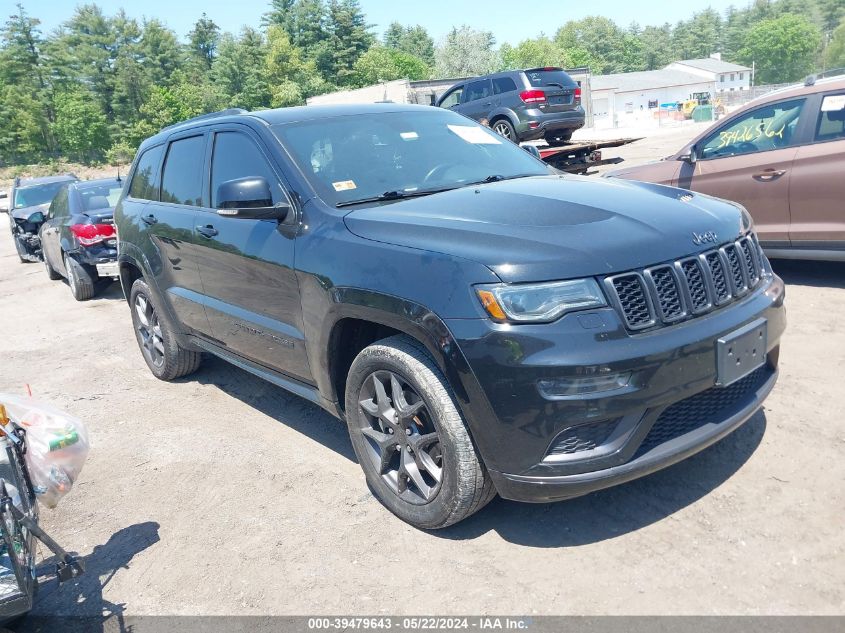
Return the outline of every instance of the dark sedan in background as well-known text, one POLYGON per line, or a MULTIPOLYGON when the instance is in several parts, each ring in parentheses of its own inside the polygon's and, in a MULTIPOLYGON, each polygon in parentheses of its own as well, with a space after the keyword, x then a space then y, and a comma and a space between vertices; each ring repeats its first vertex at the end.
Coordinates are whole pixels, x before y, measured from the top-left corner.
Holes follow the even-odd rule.
POLYGON ((70 183, 58 191, 50 206, 40 232, 45 268, 50 279, 67 278, 73 297, 82 302, 93 297, 99 280, 112 280, 118 278, 116 239, 113 217, 114 206, 119 198, 123 183, 120 179, 101 179, 70 183))
POLYGON ((44 213, 58 192, 67 184, 78 180, 73 174, 33 178, 16 178, 9 196, 8 210, 11 230, 17 252, 22 262, 36 262, 42 260, 41 245, 38 236, 44 213))

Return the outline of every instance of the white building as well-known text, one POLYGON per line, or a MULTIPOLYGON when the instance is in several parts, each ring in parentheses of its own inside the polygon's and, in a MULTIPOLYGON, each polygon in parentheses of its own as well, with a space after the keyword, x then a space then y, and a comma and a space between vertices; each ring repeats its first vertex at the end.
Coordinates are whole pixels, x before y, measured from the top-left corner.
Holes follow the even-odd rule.
POLYGON ((670 70, 676 70, 695 74, 712 81, 716 84, 716 92, 727 92, 748 90, 751 85, 752 69, 741 65, 723 61, 720 54, 716 53, 709 58, 677 61, 665 67, 670 70))
POLYGON ((715 92, 715 82, 698 74, 669 68, 660 70, 592 76, 591 81, 592 110, 596 127, 615 127, 627 125, 646 120, 655 120, 660 109, 689 99, 696 92, 715 92))

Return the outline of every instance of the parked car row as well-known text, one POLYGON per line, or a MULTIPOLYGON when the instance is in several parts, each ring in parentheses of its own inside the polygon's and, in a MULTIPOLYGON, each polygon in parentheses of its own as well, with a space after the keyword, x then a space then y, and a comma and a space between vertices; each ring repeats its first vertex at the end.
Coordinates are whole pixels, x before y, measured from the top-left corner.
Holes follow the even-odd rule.
POLYGON ((52 281, 65 278, 75 299, 82 301, 92 298, 99 287, 118 278, 117 255, 117 243, 113 219, 114 208, 122 190, 123 182, 119 179, 102 179, 82 181, 70 174, 49 177, 15 179, 10 195, 0 192, 0 202, 6 200, 7 207, 0 204, 0 210, 5 209, 9 214, 11 232, 19 258, 24 263, 43 261, 48 276, 52 281))
MULTIPOLYGON (((414 526, 431 530, 454 524, 479 510, 496 495, 533 503, 568 499, 643 476, 688 457, 733 432, 758 410, 777 380, 780 338, 785 327, 784 288, 760 247, 751 216, 741 205, 675 188, 622 180, 592 179, 562 174, 488 128, 447 109, 389 103, 213 113, 171 126, 142 143, 114 207, 118 272, 140 351, 153 376, 172 381, 198 370, 204 354, 214 355, 309 400, 346 422, 353 447, 372 493, 392 512, 414 526)), ((85 199, 111 197, 74 182, 44 224, 79 226, 104 249, 112 248, 104 217, 85 209, 85 199)), ((99 261, 78 259, 81 242, 48 243, 41 230, 46 269, 80 279, 74 261, 91 273, 99 261)))

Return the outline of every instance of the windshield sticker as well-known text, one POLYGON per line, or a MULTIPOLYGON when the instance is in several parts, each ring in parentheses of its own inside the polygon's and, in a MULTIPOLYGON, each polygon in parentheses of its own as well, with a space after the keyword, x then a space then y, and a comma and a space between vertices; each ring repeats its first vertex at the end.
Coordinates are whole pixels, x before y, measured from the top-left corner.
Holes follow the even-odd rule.
POLYGON ((483 127, 454 125, 448 124, 448 129, 467 142, 474 144, 501 144, 501 140, 492 133, 487 131, 483 127))
POLYGON ((822 113, 823 112, 837 111, 845 109, 845 95, 830 95, 824 97, 821 108, 822 113))
POLYGON ((782 140, 786 127, 785 123, 781 125, 779 129, 775 129, 772 125, 773 121, 766 123, 746 123, 742 127, 731 130, 721 131, 719 137, 719 142, 717 149, 740 143, 746 143, 753 142, 763 137, 768 138, 778 138, 782 140))
POLYGON ((400 133, 401 138, 405 140, 414 140, 419 138, 419 137, 418 133, 411 131, 413 132, 404 132, 400 133))
POLYGON ((348 180, 342 181, 333 182, 334 189, 338 192, 357 189, 357 186, 353 180, 348 180))

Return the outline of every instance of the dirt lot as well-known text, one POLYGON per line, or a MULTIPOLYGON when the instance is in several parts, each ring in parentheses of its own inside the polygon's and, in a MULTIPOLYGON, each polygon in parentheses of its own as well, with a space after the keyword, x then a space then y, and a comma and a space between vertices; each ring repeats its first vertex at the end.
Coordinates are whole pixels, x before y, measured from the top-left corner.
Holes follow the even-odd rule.
MULTIPOLYGON (((497 500, 466 522, 437 533, 420 532, 392 517, 368 492, 343 425, 316 407, 223 362, 209 358, 197 375, 171 384, 156 381, 146 369, 132 334, 128 309, 116 284, 97 300, 77 304, 63 282, 49 282, 42 266, 19 264, 5 224, 0 227, 0 390, 20 392, 28 382, 36 394, 88 420, 93 447, 79 484, 56 510, 43 512, 43 523, 62 543, 87 557, 88 575, 59 589, 52 579, 42 587, 35 612, 45 614, 470 614, 845 614, 845 498, 845 396, 839 380, 845 370, 845 265, 776 263, 788 286, 789 328, 782 342, 780 381, 764 410, 731 436, 692 459, 650 477, 580 499, 552 505, 526 505, 497 500)), ((631 161, 671 152, 693 133, 686 127, 622 149, 631 161)))

